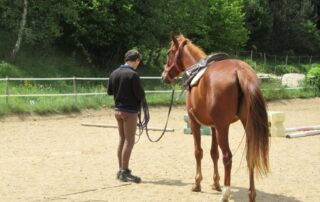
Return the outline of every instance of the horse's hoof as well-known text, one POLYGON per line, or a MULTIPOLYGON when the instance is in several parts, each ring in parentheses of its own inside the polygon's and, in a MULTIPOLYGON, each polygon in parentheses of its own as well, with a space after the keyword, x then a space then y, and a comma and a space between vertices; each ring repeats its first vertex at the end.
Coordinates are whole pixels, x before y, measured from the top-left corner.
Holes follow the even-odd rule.
POLYGON ((201 190, 201 186, 197 186, 195 185, 192 187, 192 191, 195 192, 200 192, 201 190))
POLYGON ((230 193, 230 187, 228 186, 224 187, 223 186, 222 195, 220 199, 220 202, 228 202, 229 201, 230 193))
POLYGON ((225 198, 221 197, 219 201, 220 202, 228 202, 229 200, 225 198))
POLYGON ((217 191, 221 192, 222 190, 219 184, 214 184, 213 186, 212 184, 212 189, 217 191))

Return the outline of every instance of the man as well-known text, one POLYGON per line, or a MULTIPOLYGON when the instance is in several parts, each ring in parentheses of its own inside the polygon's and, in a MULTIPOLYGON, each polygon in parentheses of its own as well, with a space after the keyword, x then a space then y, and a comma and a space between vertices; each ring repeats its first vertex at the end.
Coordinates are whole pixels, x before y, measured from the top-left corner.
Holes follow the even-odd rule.
POLYGON ((136 70, 142 58, 140 54, 137 50, 132 49, 127 52, 124 57, 125 64, 122 65, 112 72, 109 78, 108 90, 108 94, 114 96, 115 108, 115 117, 118 123, 119 139, 118 151, 117 151, 119 166, 119 170, 117 174, 117 179, 124 182, 128 181, 138 183, 142 180, 140 177, 132 175, 129 167, 129 163, 130 157, 133 147, 135 143, 135 136, 138 118, 138 113, 140 106, 141 101, 145 98, 145 93, 143 88, 141 84, 140 78, 136 70))

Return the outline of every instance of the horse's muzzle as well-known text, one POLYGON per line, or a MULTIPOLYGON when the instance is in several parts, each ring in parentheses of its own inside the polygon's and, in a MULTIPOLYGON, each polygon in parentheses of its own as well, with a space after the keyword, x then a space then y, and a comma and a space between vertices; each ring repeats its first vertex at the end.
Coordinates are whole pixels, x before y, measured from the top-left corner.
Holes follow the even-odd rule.
POLYGON ((164 83, 169 84, 173 84, 177 82, 179 78, 177 77, 172 78, 167 74, 169 73, 162 73, 162 79, 164 83))
POLYGON ((162 77, 162 81, 167 84, 171 83, 170 82, 170 80, 167 72, 163 72, 161 76, 162 77))

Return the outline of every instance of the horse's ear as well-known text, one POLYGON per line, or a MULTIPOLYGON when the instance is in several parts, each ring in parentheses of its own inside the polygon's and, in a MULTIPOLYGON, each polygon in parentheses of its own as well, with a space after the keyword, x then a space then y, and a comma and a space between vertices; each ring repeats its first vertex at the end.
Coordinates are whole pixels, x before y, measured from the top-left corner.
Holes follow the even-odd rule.
POLYGON ((171 38, 176 48, 180 47, 179 46, 179 44, 174 32, 171 32, 171 38))

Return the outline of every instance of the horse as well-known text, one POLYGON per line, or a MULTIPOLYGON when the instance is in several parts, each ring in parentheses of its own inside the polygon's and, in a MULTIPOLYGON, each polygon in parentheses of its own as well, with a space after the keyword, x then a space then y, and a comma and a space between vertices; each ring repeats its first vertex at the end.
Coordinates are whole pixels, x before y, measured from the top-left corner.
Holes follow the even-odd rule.
MULTIPOLYGON (((194 153, 196 161, 196 169, 195 182, 191 191, 200 192, 202 178, 201 161, 203 157, 203 151, 201 145, 201 139, 200 126, 205 125, 211 127, 212 137, 212 141, 210 153, 213 161, 213 184, 212 188, 218 191, 222 191, 222 195, 219 201, 228 201, 230 197, 231 171, 232 165, 232 155, 229 145, 228 134, 230 124, 240 120, 244 128, 246 137, 246 157, 249 174, 249 184, 248 197, 250 202, 255 201, 256 195, 254 180, 254 174, 255 172, 262 176, 266 176, 269 171, 269 136, 270 134, 268 124, 267 107, 262 92, 259 86, 259 82, 254 69, 242 60, 228 58, 230 59, 223 59, 207 64, 203 74, 197 85, 188 89, 186 97, 186 107, 193 136, 194 142, 194 153), (224 186, 222 190, 219 182, 220 178, 218 170, 218 161, 219 157, 218 144, 222 153, 224 169, 224 186)), ((199 47, 192 43, 192 41, 181 34, 177 37, 173 33, 171 36, 171 45, 167 52, 167 60, 162 73, 162 80, 166 83, 171 84, 175 83, 180 75, 201 60, 207 57, 206 53, 199 47)))

